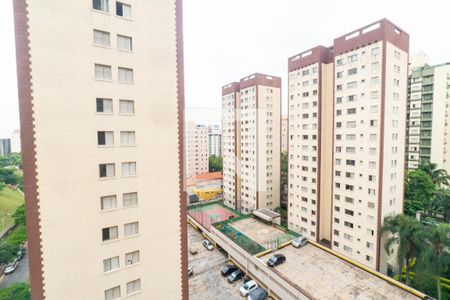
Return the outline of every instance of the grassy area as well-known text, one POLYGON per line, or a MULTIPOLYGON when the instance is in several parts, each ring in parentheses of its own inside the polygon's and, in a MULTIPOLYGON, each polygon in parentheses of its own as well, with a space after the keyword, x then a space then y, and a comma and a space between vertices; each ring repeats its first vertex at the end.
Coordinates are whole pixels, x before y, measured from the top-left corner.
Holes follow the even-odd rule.
POLYGON ((24 203, 24 199, 23 195, 19 192, 15 190, 7 187, 0 191, 0 233, 4 228, 3 226, 7 227, 9 225, 13 222, 12 215, 15 211, 17 207, 24 203))

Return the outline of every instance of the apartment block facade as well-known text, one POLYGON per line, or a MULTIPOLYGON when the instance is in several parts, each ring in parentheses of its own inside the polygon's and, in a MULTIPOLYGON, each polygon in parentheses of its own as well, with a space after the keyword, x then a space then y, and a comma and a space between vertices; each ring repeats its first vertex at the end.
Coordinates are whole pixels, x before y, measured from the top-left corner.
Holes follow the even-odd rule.
POLYGON ((194 122, 187 122, 186 129, 186 144, 187 153, 186 151, 187 161, 187 177, 197 174, 201 174, 208 173, 208 146, 209 138, 208 127, 204 125, 197 124, 194 122))
POLYGON ((383 19, 335 39, 332 47, 319 46, 303 52, 289 59, 289 181, 288 222, 289 228, 329 247, 335 251, 374 269, 386 272, 393 253, 384 253, 380 230, 385 217, 403 212, 403 189, 405 156, 408 57, 409 35, 387 19, 383 19))
POLYGON ((0 139, 0 155, 3 156, 9 155, 11 152, 11 139, 7 138, 3 139, 0 139))
POLYGON ((407 145, 407 167, 410 169, 416 169, 420 163, 435 163, 439 169, 444 169, 450 174, 450 63, 446 63, 433 66, 425 65, 419 66, 411 69, 411 73, 409 77, 408 92, 408 120, 407 124, 408 128, 407 145))
POLYGON ((223 130, 224 200, 225 204, 244 213, 249 213, 258 208, 274 209, 280 205, 280 172, 281 130, 281 78, 256 73, 231 84, 222 87, 223 130))
POLYGON ((208 152, 209 156, 215 155, 213 156, 221 157, 222 155, 222 133, 219 125, 211 125, 209 126, 208 127, 208 152))
POLYGON ((18 153, 22 152, 21 151, 20 136, 20 129, 17 129, 13 131, 11 135, 11 152, 18 153))
POLYGON ((281 120, 281 128, 282 132, 281 134, 282 138, 282 142, 281 143, 282 145, 281 149, 282 153, 287 152, 288 150, 288 118, 287 116, 283 116, 281 120))
POLYGON ((188 299, 187 272, 186 199, 182 184, 185 175, 184 150, 184 101, 182 23, 182 2, 178 0, 132 1, 95 0, 83 1, 39 1, 17 0, 14 5, 20 116, 21 121, 31 292, 33 300, 52 299, 188 299))

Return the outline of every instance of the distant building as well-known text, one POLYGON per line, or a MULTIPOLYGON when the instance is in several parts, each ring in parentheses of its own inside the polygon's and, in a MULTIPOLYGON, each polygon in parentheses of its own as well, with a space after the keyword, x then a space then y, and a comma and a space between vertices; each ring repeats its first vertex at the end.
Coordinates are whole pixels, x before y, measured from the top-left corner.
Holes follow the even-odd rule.
POLYGON ((211 125, 209 126, 208 127, 208 152, 209 156, 215 155, 216 156, 222 156, 222 133, 219 125, 211 125))
POLYGON ((9 155, 11 152, 11 139, 7 138, 5 139, 0 139, 0 155, 3 156, 9 155))
POLYGON ((289 59, 289 156, 288 227, 317 242, 370 268, 386 273, 389 266, 395 267, 395 247, 391 248, 389 254, 384 250, 381 229, 385 217, 403 213, 404 175, 409 35, 387 19, 382 20, 355 30, 335 39, 332 47, 319 46, 300 53, 289 59))
POLYGON ((223 118, 222 122, 223 136, 223 163, 224 185, 224 203, 228 206, 244 213, 249 213, 256 209, 263 208, 275 209, 280 206, 280 174, 281 126, 280 122, 281 116, 281 78, 256 73, 223 87, 222 92, 222 104, 223 118))
POLYGON ((446 169, 450 174, 450 71, 450 63, 446 63, 433 66, 425 65, 417 66, 410 71, 408 90, 407 154, 407 167, 410 169, 416 169, 420 163, 436 163, 438 168, 446 169))
POLYGON ((208 128, 204 125, 195 124, 195 122, 187 122, 186 127, 186 146, 187 150, 186 154, 187 158, 186 162, 187 164, 187 177, 198 174, 208 173, 209 168, 208 159, 208 128))
POLYGON ((288 151, 288 118, 287 116, 283 116, 281 122, 281 128, 282 132, 281 133, 281 150, 283 153, 288 151))
POLYGON ((20 129, 15 129, 11 135, 11 152, 16 153, 20 153, 21 151, 20 133, 20 129))

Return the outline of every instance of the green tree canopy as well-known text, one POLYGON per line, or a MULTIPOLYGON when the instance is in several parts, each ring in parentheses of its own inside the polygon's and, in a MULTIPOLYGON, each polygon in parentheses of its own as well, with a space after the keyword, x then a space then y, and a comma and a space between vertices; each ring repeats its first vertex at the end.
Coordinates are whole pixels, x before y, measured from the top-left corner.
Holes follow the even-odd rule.
POLYGON ((209 157, 209 172, 217 172, 222 171, 223 167, 223 157, 213 155, 209 157))
POLYGON ((0 241, 0 264, 7 264, 12 261, 13 261, 16 256, 17 256, 17 252, 20 250, 19 246, 13 245, 9 243, 2 241, 0 241))
POLYGON ((3 300, 30 300, 31 298, 29 282, 24 282, 26 283, 19 283, 0 290, 0 299, 3 300))
POLYGON ((433 210, 433 199, 436 188, 428 174, 422 170, 418 169, 419 170, 410 171, 407 173, 405 185, 405 213, 411 216, 415 216, 417 211, 422 210, 429 213, 433 210))
POLYGON ((445 186, 449 187, 450 185, 450 177, 444 169, 437 169, 437 164, 433 163, 423 163, 419 165, 418 170, 422 170, 423 171, 430 176, 431 179, 433 183, 439 187, 445 186))

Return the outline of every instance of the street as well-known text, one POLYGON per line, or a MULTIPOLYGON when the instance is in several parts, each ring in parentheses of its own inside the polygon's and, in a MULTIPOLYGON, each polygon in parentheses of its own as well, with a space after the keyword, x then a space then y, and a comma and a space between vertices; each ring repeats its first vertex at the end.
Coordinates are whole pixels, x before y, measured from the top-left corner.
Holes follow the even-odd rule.
POLYGON ((28 250, 22 260, 20 260, 18 265, 16 269, 13 273, 6 275, 5 274, 1 280, 0 278, 0 289, 2 289, 10 286, 14 284, 28 281, 29 277, 28 253, 28 252, 28 250))

